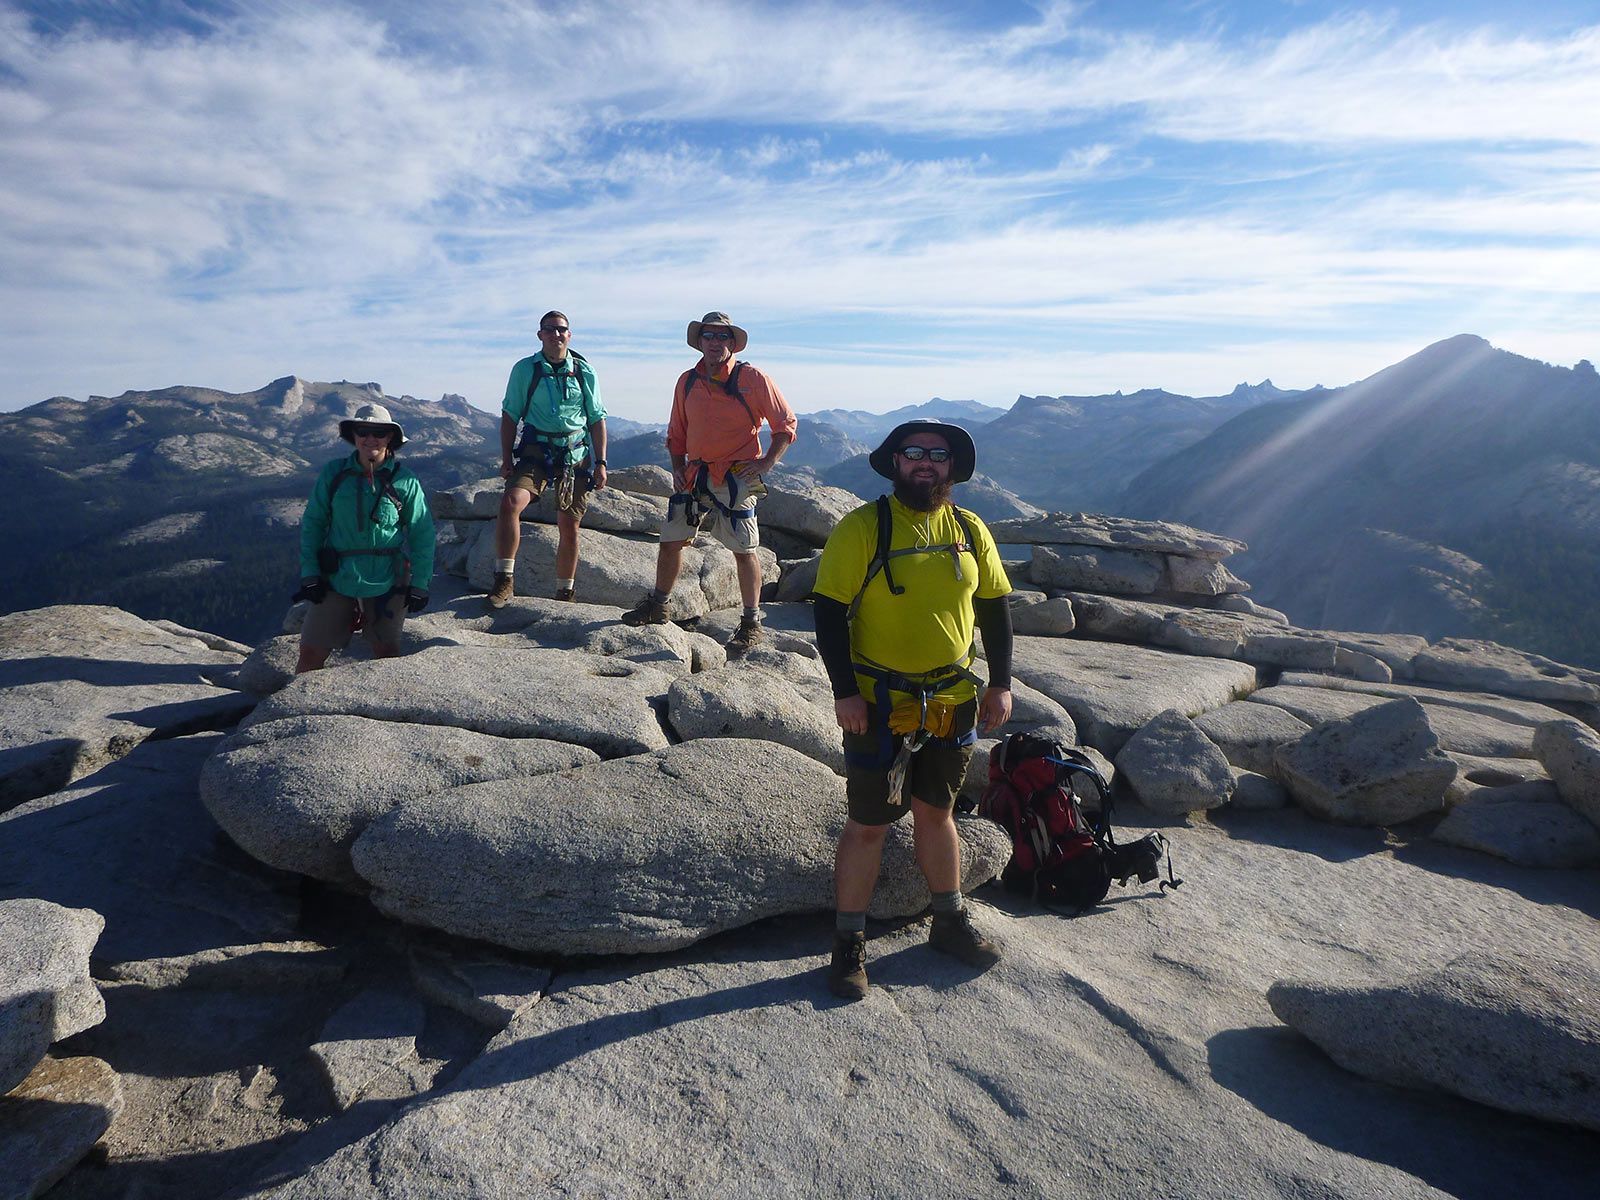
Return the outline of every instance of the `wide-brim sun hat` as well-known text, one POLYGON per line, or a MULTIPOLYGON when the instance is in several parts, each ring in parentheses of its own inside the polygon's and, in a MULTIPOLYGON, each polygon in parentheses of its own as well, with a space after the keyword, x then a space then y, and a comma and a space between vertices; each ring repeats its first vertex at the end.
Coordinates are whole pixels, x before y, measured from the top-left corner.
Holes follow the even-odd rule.
POLYGON ((869 462, 875 472, 893 481, 896 477, 894 454, 903 444, 905 438, 918 433, 932 433, 944 438, 952 454, 949 479, 951 483, 960 483, 971 479, 975 469, 975 446, 971 435, 959 425, 934 419, 921 419, 903 423, 892 430, 876 450, 869 455, 869 462))
POLYGON ((700 340, 702 329, 706 327, 725 327, 733 333, 732 348, 733 353, 738 353, 744 350, 748 343, 748 334, 744 329, 734 324, 727 313, 716 311, 706 313, 699 321, 691 321, 688 325, 687 344, 698 350, 703 350, 700 340))
POLYGON ((394 420, 384 406, 376 404, 366 404, 359 407, 352 416, 341 420, 339 424, 339 437, 353 445, 355 440, 352 430, 355 425, 388 425, 395 431, 389 442, 389 448, 393 450, 406 443, 407 439, 400 424, 394 420))

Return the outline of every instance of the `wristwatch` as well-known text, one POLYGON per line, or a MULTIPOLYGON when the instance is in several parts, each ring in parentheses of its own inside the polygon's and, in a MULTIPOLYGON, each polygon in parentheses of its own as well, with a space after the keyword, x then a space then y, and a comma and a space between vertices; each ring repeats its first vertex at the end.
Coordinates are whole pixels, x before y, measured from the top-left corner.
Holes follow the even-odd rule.
POLYGON ((600 467, 605 467, 607 464, 605 459, 602 458, 594 460, 592 465, 600 467))

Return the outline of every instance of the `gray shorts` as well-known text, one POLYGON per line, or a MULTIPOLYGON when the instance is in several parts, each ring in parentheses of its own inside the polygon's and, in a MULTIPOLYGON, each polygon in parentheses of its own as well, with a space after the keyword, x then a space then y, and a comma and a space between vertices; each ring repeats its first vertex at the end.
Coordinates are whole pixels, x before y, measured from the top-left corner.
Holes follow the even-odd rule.
POLYGON ((740 482, 735 500, 731 474, 722 484, 712 484, 708 481, 692 493, 676 493, 670 499, 667 517, 661 528, 660 539, 663 543, 691 541, 698 531, 708 533, 735 554, 751 554, 759 547, 759 535, 755 514, 757 497, 746 491, 740 482), (699 510, 698 517, 689 512, 691 497, 699 510), (733 510, 725 513, 718 503, 733 510))
POLYGON ((358 600, 330 590, 326 597, 307 611, 301 629, 302 645, 318 649, 345 649, 351 641, 357 607, 361 610, 363 635, 371 643, 397 646, 407 612, 405 591, 387 593, 358 600))

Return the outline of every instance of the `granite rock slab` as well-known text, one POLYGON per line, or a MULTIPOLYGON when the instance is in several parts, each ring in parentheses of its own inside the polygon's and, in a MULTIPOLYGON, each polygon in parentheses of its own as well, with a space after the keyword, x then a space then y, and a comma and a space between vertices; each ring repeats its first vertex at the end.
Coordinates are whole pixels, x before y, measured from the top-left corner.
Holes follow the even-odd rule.
POLYGON ((1541 725, 1536 732, 1533 747, 1534 754, 1545 767, 1564 801, 1596 826, 1600 828, 1600 735, 1591 727, 1573 719, 1562 719, 1541 725))
POLYGON ((1042 517, 1002 520, 989 524, 998 544, 1076 545, 1172 554, 1217 561, 1246 549, 1246 543, 1172 522, 1147 521, 1097 514, 1052 512, 1042 517))
POLYGON ((1439 841, 1490 854, 1525 867, 1557 869, 1585 868, 1600 865, 1600 830, 1562 802, 1554 784, 1546 780, 1479 788, 1459 804, 1453 805, 1431 835, 1439 841))
POLYGON ((1035 545, 1029 573, 1031 581, 1049 589, 1100 592, 1123 595, 1149 595, 1161 590, 1165 581, 1165 562, 1160 556, 1141 552, 1076 546, 1062 547, 1035 545))
POLYGON ((1459 638, 1445 638, 1417 654, 1412 664, 1416 679, 1534 699, 1600 703, 1600 675, 1564 665, 1539 655, 1487 641, 1459 638))
POLYGON ((841 519, 862 505, 862 499, 844 489, 823 485, 806 485, 797 480, 786 478, 782 483, 768 482, 768 493, 758 501, 758 522, 797 536, 816 547, 822 547, 841 519))
POLYGON ((1232 660, 1209 659, 1144 647, 1056 638, 1017 637, 1015 641, 1013 675, 1063 706, 1072 718, 1082 740, 1112 757, 1142 725, 1169 708, 1192 718, 1249 694, 1256 686, 1255 668, 1232 660))
POLYGON ((1236 767, 1270 777, 1276 777, 1276 752, 1278 747, 1296 741, 1312 728, 1309 724, 1286 710, 1269 704, 1251 703, 1246 700, 1233 702, 1199 715, 1194 722, 1199 730, 1222 751, 1229 763, 1236 767))
MULTIPOLYGON (((844 819, 844 780, 788 746, 741 739, 707 738, 660 751, 525 781, 481 784, 410 801, 373 822, 355 843, 352 859, 381 911, 405 921, 526 951, 567 954, 660 952, 685 946, 713 934, 780 913, 818 911, 831 907, 833 848, 844 819)), ((882 915, 910 915, 927 905, 929 896, 911 857, 909 829, 895 827, 872 911, 882 915)), ((969 889, 998 874, 1011 853, 1008 839, 989 822, 963 822, 963 887, 969 889)))
POLYGON ((206 764, 200 779, 200 797, 221 828, 255 859, 279 868, 350 887, 362 886, 349 861, 350 846, 371 821, 406 800, 478 782, 521 779, 598 761, 594 750, 544 738, 495 736, 442 725, 417 724, 340 714, 293 717, 257 724, 229 738, 206 764))
POLYGON ((63 605, 0 616, 0 811, 64 787, 124 755, 149 737, 172 737, 199 730, 230 727, 252 708, 255 698, 215 682, 231 680, 243 659, 232 650, 217 650, 193 636, 178 634, 117 609, 101 606, 63 605))
POLYGON ((46 1194, 84 1158, 105 1135, 124 1106, 123 1088, 117 1072, 101 1059, 87 1056, 44 1059, 10 1094, 0 1095, 0 1198, 26 1200, 46 1194))
POLYGON ((1138 730, 1118 752, 1115 761, 1119 776, 1131 786, 1141 803, 1158 814, 1173 815, 1215 808, 1227 803, 1233 792, 1236 781, 1225 756, 1188 717, 1175 710, 1164 711, 1138 730))
POLYGON ((1277 774, 1297 804, 1321 819, 1368 825, 1388 825, 1442 809, 1446 792, 1459 768, 1442 751, 1420 703, 1408 698, 1393 700, 1317 728, 1276 751, 1277 774))
POLYGON ((673 677, 657 669, 616 658, 573 651, 534 649, 518 651, 477 647, 436 647, 398 658, 355 663, 340 669, 306 673, 260 704, 241 729, 295 716, 352 715, 393 722, 448 726, 504 737, 542 738, 587 746, 604 756, 636 754, 668 743, 650 701, 665 694, 673 677))
POLYGON ((1507 950, 1465 953, 1438 970, 1366 983, 1281 982, 1267 992, 1275 1013, 1349 1071, 1399 1086, 1443 1090, 1498 1109, 1600 1131, 1600 1009, 1592 1002, 1600 992, 1600 973, 1593 963, 1507 950))
POLYGON ((89 958, 105 922, 100 915, 88 910, 67 908, 37 899, 0 900, 0 1095, 21 1083, 42 1059, 51 1044, 97 1024, 106 1016, 99 990, 89 974, 89 958))

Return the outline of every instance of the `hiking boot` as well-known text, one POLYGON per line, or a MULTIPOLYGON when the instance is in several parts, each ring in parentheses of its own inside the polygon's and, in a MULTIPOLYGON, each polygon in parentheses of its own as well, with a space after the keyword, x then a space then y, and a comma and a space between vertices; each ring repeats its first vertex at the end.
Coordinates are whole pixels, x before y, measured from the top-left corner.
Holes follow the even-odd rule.
POLYGON ((984 937, 973 925, 969 910, 964 907, 954 913, 934 913, 928 944, 934 949, 950 955, 971 966, 987 968, 997 962, 1001 955, 999 947, 984 937))
POLYGON ((494 585, 487 595, 486 599, 489 607, 497 609, 504 607, 513 596, 514 588, 514 577, 510 574, 496 573, 494 585))
POLYGON ((765 631, 759 619, 742 617, 739 626, 726 644, 727 651, 732 654, 742 654, 765 640, 765 631))
POLYGON ((652 624, 663 624, 667 622, 667 610, 665 601, 657 599, 653 592, 647 594, 636 606, 621 615, 621 622, 631 626, 640 626, 652 624))
POLYGON ((865 933, 836 933, 834 940, 828 982, 831 993, 841 999, 853 1001, 865 998, 869 986, 865 966, 865 933))
POLYGON ((554 601, 569 602, 575 602, 575 587, 567 587, 565 588, 558 588, 553 594, 554 601))

